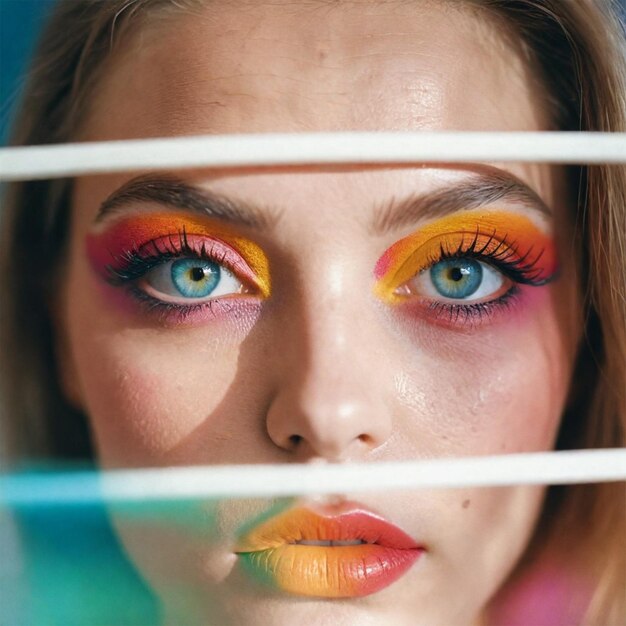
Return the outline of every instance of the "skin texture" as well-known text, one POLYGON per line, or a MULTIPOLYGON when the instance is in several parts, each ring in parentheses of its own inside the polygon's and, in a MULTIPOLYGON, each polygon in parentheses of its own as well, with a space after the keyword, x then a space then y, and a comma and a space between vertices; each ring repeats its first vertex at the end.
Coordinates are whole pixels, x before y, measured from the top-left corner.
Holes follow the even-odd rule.
MULTIPOLYGON (((268 261, 272 287, 268 298, 249 296, 249 305, 212 317, 205 314, 176 323, 146 312, 120 287, 110 286, 90 261, 87 243, 127 217, 173 211, 156 202, 128 202, 97 222, 99 204, 138 173, 77 179, 65 282, 59 297, 59 355, 66 395, 88 413, 100 461, 104 467, 205 464, 379 461, 543 450, 552 448, 566 397, 579 332, 578 299, 562 171, 545 165, 488 163, 421 167, 189 171, 176 175, 197 187, 256 207, 265 218, 263 226, 236 226, 237 235, 259 246, 268 261), (445 189, 478 174, 498 172, 513 176, 532 189, 550 210, 550 217, 510 198, 479 208, 521 215, 557 246, 560 277, 542 287, 524 287, 516 301, 479 322, 453 323, 428 315, 414 298, 399 305, 375 295, 375 269, 384 252, 435 219, 419 214, 393 228, 375 228, 391 201, 445 189)), ((193 15, 172 15, 149 24, 112 58, 97 93, 81 138, 95 140, 215 133, 333 130, 540 130, 549 128, 527 69, 484 16, 442 3, 256 3, 209 7, 193 15)), ((226 624, 475 624, 518 560, 532 532, 544 492, 539 488, 518 487, 337 496, 292 502, 237 501, 194 505, 190 519, 132 521, 119 510, 111 514, 131 559, 162 598, 168 620, 226 624), (370 596, 332 600, 289 595, 246 574, 233 549, 241 526, 277 507, 330 505, 350 499, 403 529, 426 551, 398 581, 370 596)))

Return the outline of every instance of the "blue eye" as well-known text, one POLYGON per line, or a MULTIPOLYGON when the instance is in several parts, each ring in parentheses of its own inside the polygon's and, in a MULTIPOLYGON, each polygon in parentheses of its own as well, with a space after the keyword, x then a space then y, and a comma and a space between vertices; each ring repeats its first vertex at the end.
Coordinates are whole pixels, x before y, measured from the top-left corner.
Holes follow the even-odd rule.
POLYGON ((208 299, 245 292, 245 288, 241 281, 225 266, 210 260, 197 257, 184 257, 167 261, 159 264, 144 275, 140 285, 149 295, 167 302, 208 299))
POLYGON ((215 288, 219 284, 221 271, 219 265, 211 261, 199 259, 182 259, 174 261, 171 265, 171 278, 174 285, 181 295, 190 298, 202 298, 208 296, 215 288))
POLYGON ((479 288, 483 281, 483 273, 482 264, 473 259, 467 258, 449 259, 445 259, 437 263, 430 268, 430 278, 435 288, 439 294, 447 298, 456 299, 466 299, 473 295, 479 288))
POLYGON ((512 283, 503 273, 488 263, 469 257, 455 257, 443 259, 435 263, 429 268, 422 271, 409 281, 396 290, 397 295, 409 296, 416 295, 428 298, 435 302, 439 301, 448 302, 462 300, 468 303, 489 301, 498 297, 511 287, 512 283))

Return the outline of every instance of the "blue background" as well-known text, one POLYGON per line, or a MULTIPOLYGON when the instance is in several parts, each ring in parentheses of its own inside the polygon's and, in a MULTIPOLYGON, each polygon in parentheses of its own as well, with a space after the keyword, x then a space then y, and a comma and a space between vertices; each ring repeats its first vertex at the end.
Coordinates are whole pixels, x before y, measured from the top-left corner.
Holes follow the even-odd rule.
MULTIPOLYGON (((16 99, 23 80, 23 73, 38 33, 55 0, 0 0, 0 144, 5 143, 12 106, 16 99)), ((622 6, 626 16, 626 0, 619 0, 622 6)))
POLYGON ((27 63, 42 25, 55 0, 0 0, 0 143, 5 143, 12 106, 17 97, 27 63))

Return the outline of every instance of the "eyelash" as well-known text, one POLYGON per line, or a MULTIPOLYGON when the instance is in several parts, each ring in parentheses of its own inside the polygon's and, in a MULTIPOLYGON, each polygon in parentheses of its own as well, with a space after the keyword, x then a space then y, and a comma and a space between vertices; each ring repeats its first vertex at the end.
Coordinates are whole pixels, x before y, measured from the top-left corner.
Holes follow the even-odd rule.
POLYGON ((492 233, 484 244, 480 242, 481 234, 478 229, 474 234, 470 244, 466 247, 465 236, 456 249, 449 250, 441 242, 438 256, 429 258, 428 264, 422 271, 427 271, 438 263, 448 259, 463 258, 470 258, 487 263, 499 271, 507 278, 513 281, 513 285, 503 294, 491 301, 466 304, 436 301, 429 302, 428 309, 437 320, 445 316, 445 321, 454 324, 474 323, 485 321, 499 311, 508 309, 520 295, 519 285, 542 286, 552 281, 557 273, 540 280, 541 269, 536 266, 543 254, 543 250, 531 259, 532 247, 521 258, 516 251, 516 243, 508 241, 508 235, 498 239, 497 245, 493 250, 488 250, 495 238, 496 232, 492 233))
POLYGON ((517 256, 516 246, 515 242, 509 242, 506 236, 498 241, 497 246, 493 250, 487 251, 495 238, 495 232, 491 234, 482 247, 478 248, 481 233, 476 231, 470 244, 466 247, 464 238, 455 250, 446 249, 443 243, 440 244, 440 253, 438 257, 429 259, 429 264, 421 271, 426 271, 436 264, 447 259, 458 258, 471 258, 489 263, 516 283, 538 286, 545 284, 550 281, 552 277, 541 280, 537 280, 542 271, 536 266, 544 251, 540 251, 530 262, 531 248, 521 257, 517 256))
POLYGON ((110 264, 106 268, 109 274, 109 282, 115 286, 119 286, 131 281, 136 280, 155 267, 167 261, 182 257, 195 257, 223 264, 225 255, 220 258, 212 251, 207 251, 204 241, 199 251, 195 249, 189 244, 186 231, 182 230, 175 235, 167 235, 159 239, 137 246, 119 256, 115 260, 121 264, 122 268, 116 268, 110 264), (165 249, 160 249, 158 243, 161 239, 165 239, 165 249), (155 253, 146 255, 143 251, 150 246, 155 253), (178 237, 178 244, 175 243, 174 237, 178 237))
MULTIPOLYGON (((116 257, 115 261, 120 267, 110 265, 106 267, 108 283, 115 287, 127 287, 130 294, 145 307, 148 313, 156 313, 163 319, 174 317, 176 322, 182 323, 199 311, 204 311, 213 316, 217 315, 217 306, 221 312, 230 313, 236 308, 228 304, 224 298, 217 297, 200 303, 180 304, 163 301, 155 298, 133 284, 151 270, 170 260, 189 257, 211 261, 224 266, 241 277, 236 265, 229 261, 225 252, 217 250, 222 247, 216 244, 207 246, 206 242, 202 242, 199 248, 190 244, 186 231, 182 229, 175 234, 170 234, 133 248, 116 257)), ((242 280, 249 283, 244 277, 242 280)))
POLYGON ((519 288, 514 284, 508 291, 499 297, 493 300, 488 302, 465 304, 454 304, 447 302, 441 302, 433 301, 428 306, 430 313, 437 319, 444 317, 446 322, 456 325, 461 325, 467 323, 477 323, 485 321, 500 311, 504 311, 511 307, 520 294, 519 288))

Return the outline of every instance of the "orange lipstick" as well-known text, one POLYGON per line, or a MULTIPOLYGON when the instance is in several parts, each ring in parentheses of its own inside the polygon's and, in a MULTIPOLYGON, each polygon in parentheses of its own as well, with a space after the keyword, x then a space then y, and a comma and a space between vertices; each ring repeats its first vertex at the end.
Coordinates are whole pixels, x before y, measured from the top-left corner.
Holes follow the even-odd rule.
POLYGON ((424 551, 409 535, 383 518, 359 507, 343 507, 342 513, 330 515, 321 514, 306 508, 291 509, 259 524, 241 538, 235 549, 239 555, 244 569, 253 576, 285 592, 299 595, 332 598, 360 597, 374 593, 390 585, 404 574, 424 551))

